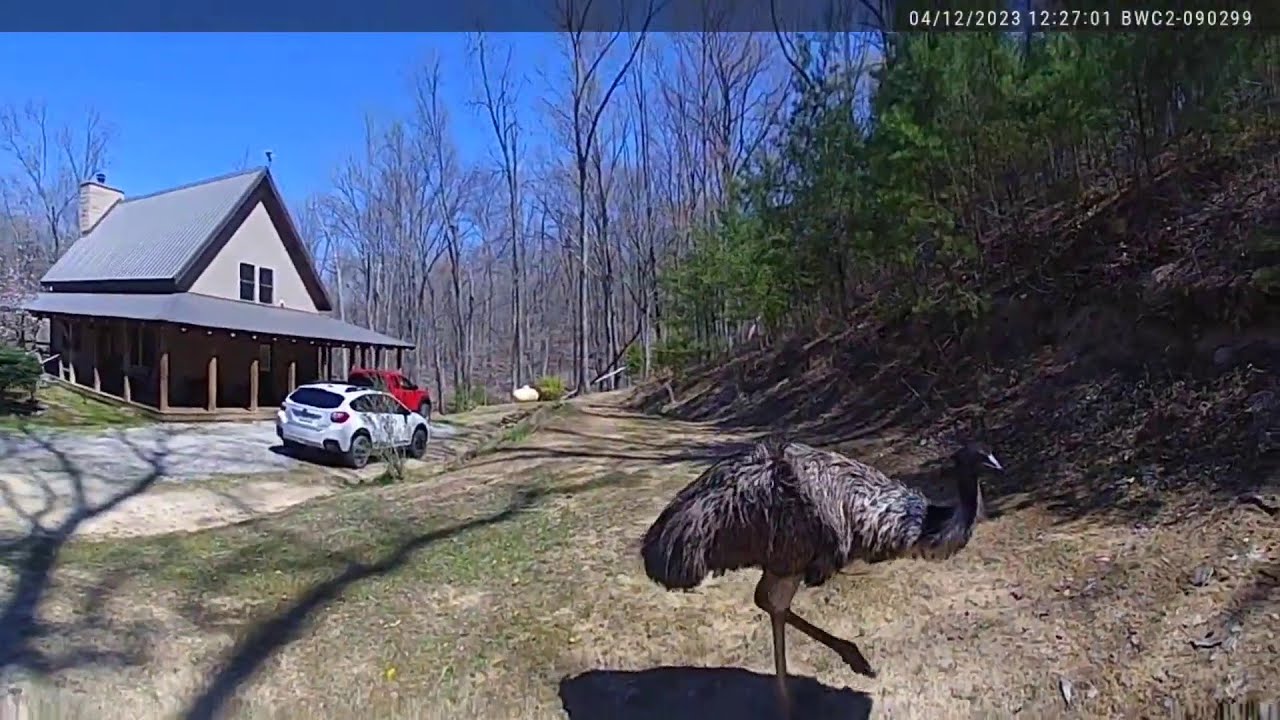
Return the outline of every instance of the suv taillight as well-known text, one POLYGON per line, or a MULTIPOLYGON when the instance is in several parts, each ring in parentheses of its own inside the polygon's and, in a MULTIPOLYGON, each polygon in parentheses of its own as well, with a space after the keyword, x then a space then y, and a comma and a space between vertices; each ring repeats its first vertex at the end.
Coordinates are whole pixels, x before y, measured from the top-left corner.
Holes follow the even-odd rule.
POLYGON ((345 423, 350 417, 349 413, 342 411, 335 411, 330 414, 330 421, 337 424, 345 423))

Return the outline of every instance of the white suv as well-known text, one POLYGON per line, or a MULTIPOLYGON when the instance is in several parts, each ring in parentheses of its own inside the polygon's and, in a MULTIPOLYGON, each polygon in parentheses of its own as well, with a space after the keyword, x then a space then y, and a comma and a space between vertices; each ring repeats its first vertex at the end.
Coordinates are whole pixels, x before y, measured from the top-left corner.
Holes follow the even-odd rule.
POLYGON ((409 457, 422 458, 430 438, 430 427, 426 418, 406 407, 391 395, 377 390, 340 383, 313 383, 299 386, 286 398, 277 414, 276 431, 286 448, 310 447, 340 456, 349 467, 363 468, 376 450, 388 450, 406 453, 409 457))

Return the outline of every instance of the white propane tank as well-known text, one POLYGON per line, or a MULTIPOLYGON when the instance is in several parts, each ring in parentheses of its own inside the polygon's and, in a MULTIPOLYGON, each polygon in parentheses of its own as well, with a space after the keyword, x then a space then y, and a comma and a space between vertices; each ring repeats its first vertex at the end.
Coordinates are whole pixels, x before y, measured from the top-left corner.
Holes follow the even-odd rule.
POLYGON ((539 391, 527 384, 513 391, 512 395, 517 402, 530 402, 539 400, 539 391))

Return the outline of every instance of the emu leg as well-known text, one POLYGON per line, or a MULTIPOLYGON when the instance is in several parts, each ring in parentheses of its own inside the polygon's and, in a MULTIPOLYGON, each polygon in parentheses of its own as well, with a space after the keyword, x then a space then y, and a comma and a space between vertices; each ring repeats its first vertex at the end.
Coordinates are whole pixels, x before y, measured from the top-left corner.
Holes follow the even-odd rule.
POLYGON ((786 618, 784 614, 776 613, 770 616, 773 636, 775 668, 778 696, 783 720, 792 720, 792 705, 788 685, 788 676, 785 647, 786 618))
POLYGON ((788 609, 785 618, 786 622, 811 638, 836 652, 847 665, 855 672, 872 678, 876 677, 876 673, 871 667, 868 661, 855 643, 834 636, 810 623, 792 611, 788 609))
POLYGON ((783 717, 788 720, 792 717, 792 707, 788 684, 785 647, 785 632, 790 604, 799 586, 800 577, 784 577, 775 575, 765 571, 755 590, 755 603, 770 616, 773 638, 775 667, 779 700, 783 717))

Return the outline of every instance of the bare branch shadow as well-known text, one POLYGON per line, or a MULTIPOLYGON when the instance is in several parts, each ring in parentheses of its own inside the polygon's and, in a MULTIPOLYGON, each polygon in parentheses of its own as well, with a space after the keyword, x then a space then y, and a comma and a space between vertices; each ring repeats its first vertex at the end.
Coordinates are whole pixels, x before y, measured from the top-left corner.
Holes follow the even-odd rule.
MULTIPOLYGON (((592 670, 561 680, 559 694, 569 720, 702 720, 712 718, 732 718, 736 720, 778 720, 781 716, 774 677, 737 668, 665 666, 638 671, 592 670)), ((870 695, 849 689, 832 688, 810 677, 792 676, 789 682, 795 708, 794 717, 809 720, 863 720, 871 715, 872 701, 870 695)))
POLYGON ((77 440, 71 433, 41 432, 23 428, 17 433, 0 435, 0 459, 5 459, 5 473, 0 475, 0 504, 20 522, 20 528, 8 530, 0 539, 0 569, 8 570, 7 596, 0 607, 0 673, 21 669, 43 675, 92 664, 135 664, 145 659, 146 647, 137 628, 110 628, 116 636, 116 648, 79 647, 67 642, 83 631, 110 627, 104 615, 105 602, 121 580, 107 577, 84 594, 81 619, 73 623, 53 623, 42 620, 39 614, 63 546, 90 520, 116 508, 129 499, 143 493, 165 476, 171 434, 159 429, 154 448, 145 448, 121 431, 112 438, 142 463, 140 474, 118 472, 119 467, 99 468, 92 474, 65 446, 77 440), (58 639, 66 647, 56 655, 37 647, 37 640, 58 639))
POLYGON ((260 669, 271 656, 299 638, 315 614, 340 596, 354 584, 391 573, 402 567, 418 552, 436 542, 449 539, 475 529, 508 521, 548 497, 586 492, 599 487, 618 487, 615 477, 606 477, 563 488, 526 487, 518 489, 501 510, 475 519, 423 533, 412 534, 375 562, 362 563, 344 554, 318 553, 327 560, 345 563, 345 568, 333 578, 314 585, 282 610, 250 630, 226 656, 203 690, 193 699, 183 717, 189 720, 213 720, 227 710, 239 688, 260 669))
POLYGON ((1229 629, 1252 621, 1256 622, 1255 617, 1268 607, 1273 596, 1280 591, 1280 560, 1273 560, 1254 569, 1248 582, 1242 587, 1236 590, 1221 612, 1207 623, 1208 627, 1217 627, 1229 629))

